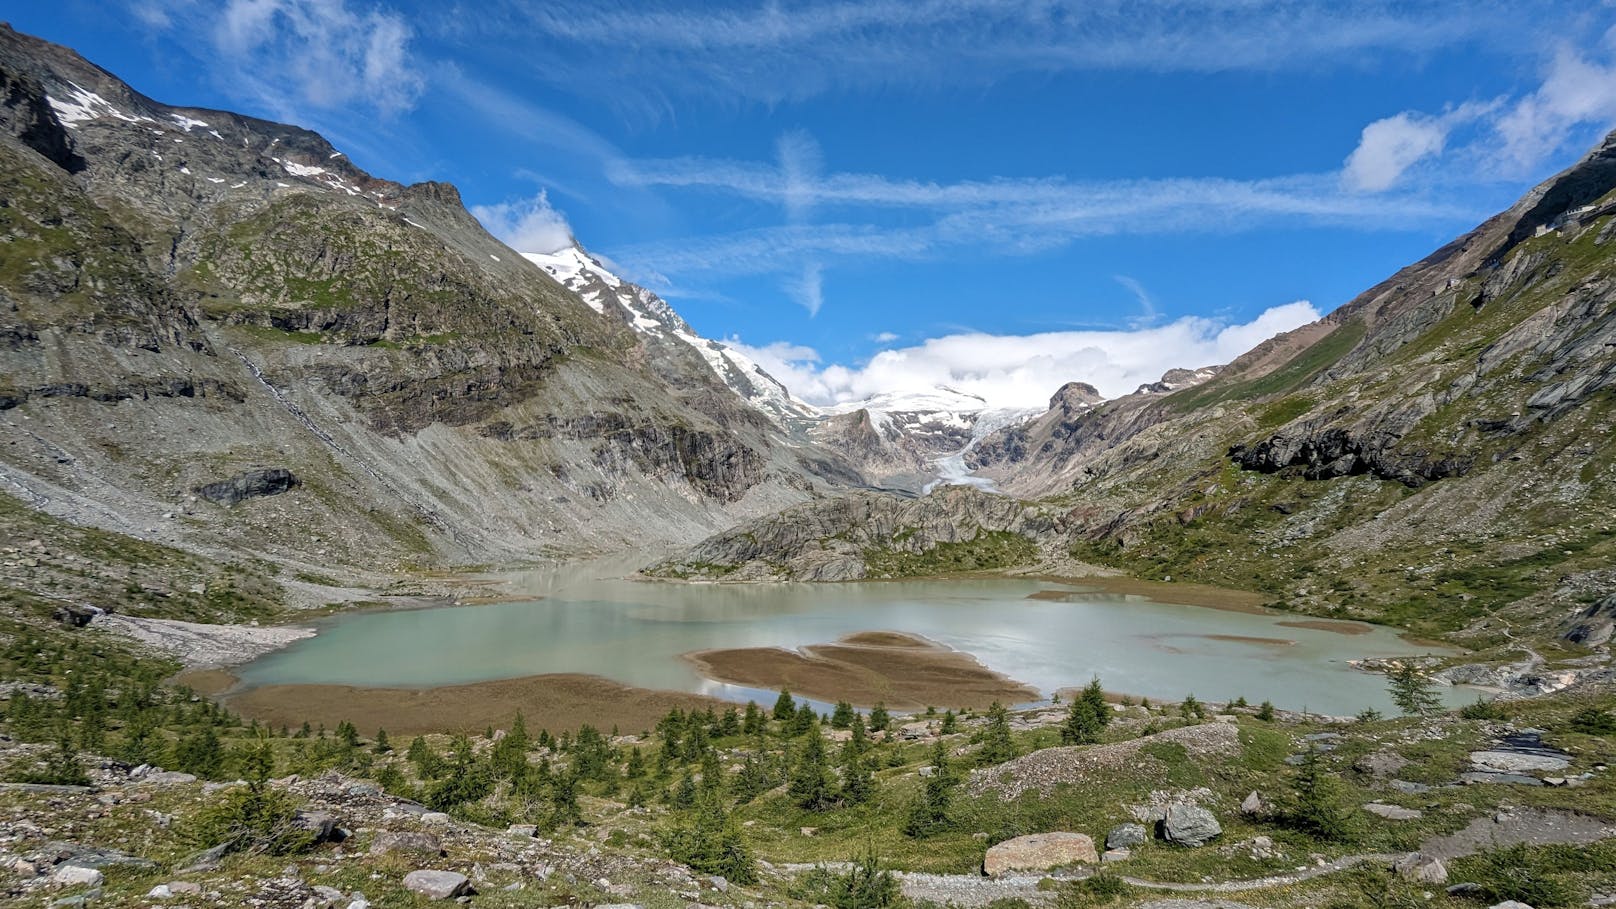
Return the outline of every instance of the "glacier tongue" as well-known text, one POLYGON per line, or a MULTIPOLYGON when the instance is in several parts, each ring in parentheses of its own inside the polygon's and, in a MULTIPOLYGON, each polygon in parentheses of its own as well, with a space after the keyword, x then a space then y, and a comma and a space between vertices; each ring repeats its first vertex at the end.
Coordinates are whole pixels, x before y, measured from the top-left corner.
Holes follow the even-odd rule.
POLYGON ((938 478, 923 486, 923 493, 928 494, 940 486, 961 485, 973 486, 986 492, 998 492, 996 483, 989 478, 974 476, 972 469, 966 463, 966 457, 986 437, 997 430, 1027 420, 1043 411, 1032 409, 1005 409, 980 411, 976 416, 969 442, 957 452, 937 458, 933 463, 938 473, 938 478))

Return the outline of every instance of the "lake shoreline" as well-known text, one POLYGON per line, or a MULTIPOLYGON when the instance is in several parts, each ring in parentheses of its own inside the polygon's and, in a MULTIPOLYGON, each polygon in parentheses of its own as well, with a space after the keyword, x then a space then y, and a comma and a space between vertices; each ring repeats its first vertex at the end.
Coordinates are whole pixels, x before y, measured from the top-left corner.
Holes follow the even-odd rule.
POLYGON ((699 694, 628 686, 597 675, 558 673, 418 688, 314 684, 274 684, 218 693, 214 699, 243 716, 271 726, 295 728, 306 722, 333 728, 344 720, 354 723, 364 735, 374 735, 378 728, 395 735, 484 731, 487 727, 508 728, 518 711, 531 729, 547 729, 556 735, 589 724, 606 733, 616 729, 623 734, 636 734, 650 729, 671 710, 727 709, 733 703, 699 694))

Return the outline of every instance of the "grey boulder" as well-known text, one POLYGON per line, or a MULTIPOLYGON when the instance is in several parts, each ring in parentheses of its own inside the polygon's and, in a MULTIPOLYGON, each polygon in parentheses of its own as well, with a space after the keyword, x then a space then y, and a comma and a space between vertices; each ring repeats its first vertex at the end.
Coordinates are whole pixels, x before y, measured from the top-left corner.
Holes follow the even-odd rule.
POLYGON ((1176 804, 1168 807, 1163 818, 1158 825, 1158 832, 1162 839, 1180 845, 1199 848, 1222 833, 1221 825, 1211 812, 1198 806, 1187 804, 1176 804))
POLYGON ((410 872, 403 878, 403 886, 410 891, 420 894, 430 900, 444 900, 475 893, 467 876, 453 871, 423 869, 410 872))

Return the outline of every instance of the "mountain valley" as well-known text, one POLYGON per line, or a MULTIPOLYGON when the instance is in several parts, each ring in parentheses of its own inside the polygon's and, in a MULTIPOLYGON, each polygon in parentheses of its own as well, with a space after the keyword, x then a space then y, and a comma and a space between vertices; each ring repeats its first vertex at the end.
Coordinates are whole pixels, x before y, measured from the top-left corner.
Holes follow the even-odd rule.
POLYGON ((809 403, 733 341, 712 340, 575 238, 555 250, 515 250, 483 227, 449 182, 396 183, 364 172, 318 133, 235 113, 161 104, 68 48, 0 25, 0 769, 0 903, 34 906, 518 906, 1149 907, 1153 908, 1603 906, 1616 901, 1616 667, 1616 132, 1509 208, 1310 324, 1273 336, 1226 364, 1187 363, 1117 398, 1072 374, 1041 410, 1009 408, 949 385, 809 403))

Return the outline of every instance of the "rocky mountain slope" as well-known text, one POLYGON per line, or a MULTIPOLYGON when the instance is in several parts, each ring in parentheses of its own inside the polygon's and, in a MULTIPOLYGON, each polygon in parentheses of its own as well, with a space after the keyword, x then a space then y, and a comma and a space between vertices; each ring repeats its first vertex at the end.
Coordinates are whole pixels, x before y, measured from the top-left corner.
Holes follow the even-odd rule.
POLYGON ((369 176, 313 132, 223 112, 174 107, 152 101, 71 51, 4 28, 0 35, 0 318, 0 482, 10 494, 48 515, 223 557, 249 553, 289 563, 388 570, 402 565, 518 559, 546 552, 650 544, 701 536, 742 516, 764 514, 861 478, 843 461, 795 439, 720 383, 696 351, 657 343, 571 291, 483 231, 448 184, 401 185, 369 176))
MULTIPOLYGON (((1579 163, 1533 190, 1516 205, 1309 326, 1270 340, 1190 387, 1155 386, 1097 406, 1081 387, 1062 389, 1046 414, 989 436, 972 453, 969 466, 1055 517, 1034 527, 983 523, 982 530, 1028 534, 1040 548, 1151 577, 1200 580, 1265 591, 1292 608, 1327 614, 1391 620, 1433 632, 1466 632, 1472 643, 1506 640, 1514 627, 1575 627, 1577 614, 1616 586, 1609 564, 1616 553, 1616 443, 1612 387, 1616 384, 1616 147, 1614 134, 1579 163)), ((754 561, 778 575, 813 570, 820 542, 798 540, 731 565, 723 543, 771 526, 767 521, 730 531, 694 551, 732 575, 751 572, 754 561)), ((848 531, 840 502, 799 508, 796 519, 831 540, 848 531)), ((914 539, 907 524, 868 544, 876 551, 914 539)), ((978 505, 946 506, 965 527, 977 527, 978 505)))
MULTIPOLYGON (((795 438, 836 451, 876 485, 918 493, 934 482, 958 480, 967 472, 963 460, 964 451, 992 431, 1033 415, 1027 412, 991 408, 983 398, 943 386, 922 393, 880 393, 866 399, 821 407, 803 401, 735 346, 700 336, 668 303, 649 290, 619 278, 606 264, 576 243, 551 253, 523 253, 527 258, 574 292, 593 309, 641 334, 645 344, 659 352, 653 362, 675 367, 664 371, 664 378, 676 384, 696 371, 693 351, 721 382, 795 438), (957 465, 940 461, 959 458, 957 465)), ((1170 389, 1158 382, 1158 391, 1170 389)))
POLYGON ((784 385, 743 353, 731 346, 699 336, 668 303, 649 290, 617 277, 602 262, 575 243, 554 253, 524 253, 525 257, 575 293, 595 311, 620 321, 643 336, 645 343, 659 351, 654 363, 661 364, 667 380, 676 384, 699 372, 691 358, 692 351, 728 388, 788 431, 798 432, 822 418, 820 410, 795 398, 784 385))

